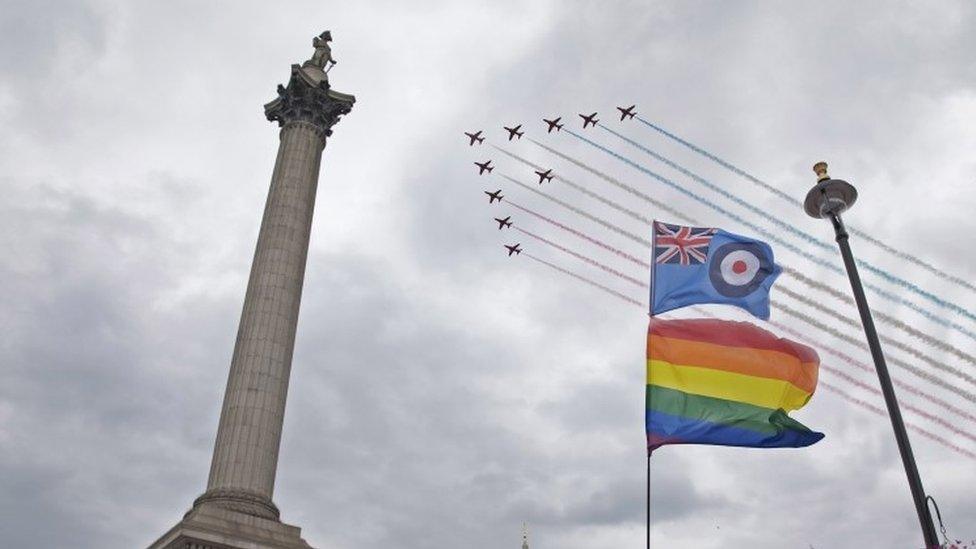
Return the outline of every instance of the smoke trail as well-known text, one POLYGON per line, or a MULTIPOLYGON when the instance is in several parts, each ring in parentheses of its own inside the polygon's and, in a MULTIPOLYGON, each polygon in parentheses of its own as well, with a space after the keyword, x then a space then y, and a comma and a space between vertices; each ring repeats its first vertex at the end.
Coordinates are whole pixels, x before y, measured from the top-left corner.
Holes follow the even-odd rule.
MULTIPOLYGON (((920 331, 883 312, 875 311, 874 316, 886 323, 904 331, 936 348, 955 355, 976 365, 976 358, 952 345, 930 335, 920 331)), ((649 263, 641 260, 603 242, 545 217, 535 212, 505 200, 512 205, 545 221, 644 267, 649 269, 649 263)), ((808 286, 831 295, 848 304, 853 304, 853 298, 825 284, 809 278, 793 268, 784 266, 783 271, 808 286)), ((777 286, 791 296, 828 314, 860 330, 861 326, 837 311, 794 292, 781 286, 777 286)), ((934 359, 903 343, 893 340, 886 336, 881 336, 881 339, 923 360, 931 363, 934 359)), ((631 238, 640 238, 631 232, 631 238)), ((698 223, 692 219, 691 223, 698 223)))
MULTIPOLYGON (((887 413, 879 407, 852 396, 840 389, 824 381, 820 381, 819 386, 837 394, 846 400, 861 407, 869 410, 880 416, 888 417, 887 413)), ((906 426, 912 429, 922 435, 944 446, 968 457, 976 459, 976 454, 970 451, 960 447, 945 439, 913 424, 905 422, 906 426)))
POLYGON ((607 250, 625 259, 646 268, 648 263, 636 257, 626 253, 604 242, 594 238, 525 207, 511 201, 503 198, 503 201, 516 208, 537 218, 553 225, 589 242, 607 250))
POLYGON ((781 265, 783 272, 794 277, 804 284, 811 288, 824 292, 848 304, 855 304, 853 298, 849 295, 837 290, 831 286, 812 279, 804 275, 800 272, 790 267, 781 265))
POLYGON ((531 138, 528 138, 530 142, 551 153, 599 177, 605 181, 615 186, 656 206, 680 219, 692 223, 696 223, 684 214, 676 209, 653 198, 631 186, 624 183, 569 156, 547 146, 531 138))
MULTIPOLYGON (((700 202, 744 225, 773 241, 811 261, 842 275, 847 273, 834 264, 814 256, 772 233, 746 220, 740 216, 691 191, 686 189, 677 183, 619 154, 572 131, 567 129, 567 133, 616 158, 621 161, 700 202)), ((936 315, 929 311, 897 295, 893 294, 874 285, 865 283, 864 286, 885 298, 908 307, 936 323, 953 328, 976 341, 976 333, 936 315)), ((943 302, 967 316, 976 319, 971 313, 954 305, 943 302)))
POLYGON ((543 264, 574 278, 601 290, 627 302, 635 305, 646 311, 646 306, 642 303, 628 296, 610 288, 583 276, 558 266, 547 261, 534 256, 524 251, 524 255, 528 258, 543 264))
MULTIPOLYGON (((868 350, 866 344, 833 328, 822 323, 812 317, 776 301, 772 301, 776 308, 817 328, 864 350, 868 350)), ((897 358, 891 357, 889 361, 934 384, 941 386, 966 398, 976 404, 976 395, 963 389, 956 387, 933 375, 897 358)), ((615 270, 597 261, 562 247, 526 231, 521 231, 565 252, 602 269, 609 273, 629 281, 643 287, 647 287, 647 283, 637 280, 615 270)), ((976 384, 975 378, 953 367, 934 361, 929 361, 933 366, 970 382, 976 384)))
MULTIPOLYGON (((856 329, 861 329, 863 325, 838 311, 832 308, 822 305, 817 301, 795 292, 787 287, 780 285, 778 289, 794 299, 821 311, 856 329)), ((936 367, 941 367, 941 362, 937 362, 932 356, 919 351, 914 347, 880 333, 879 339, 883 342, 901 350, 923 361, 931 364, 936 367)), ((947 351, 955 351, 956 354, 976 365, 976 361, 974 361, 972 356, 953 347, 942 343, 942 346, 948 347, 947 351)))
MULTIPOLYGON (((526 253, 525 255, 532 259, 579 280, 604 291, 616 297, 645 309, 645 305, 638 301, 583 276, 577 274, 526 253)), ((893 380, 896 385, 945 409, 972 421, 976 422, 976 417, 936 397, 927 394, 915 387, 899 380, 893 380)), ((904 407, 925 417, 944 425, 950 429, 969 438, 973 436, 950 423, 909 405, 904 407)), ((874 372, 872 368, 863 363, 856 360, 843 353, 827 348, 827 352, 835 355, 856 367, 868 372, 874 372)), ((830 371, 860 387, 876 392, 878 391, 835 368, 824 366, 826 370, 830 371)), ((783 325, 773 321, 770 324, 808 344, 816 345, 807 337, 783 325)), ((716 318, 713 314, 693 305, 692 310, 705 317, 716 318)), ((820 380, 820 386, 830 389, 830 385, 820 380)), ((875 411, 881 409, 874 407, 875 411)))
MULTIPOLYGON (((976 357, 938 338, 921 331, 882 311, 871 311, 874 317, 885 323, 903 331, 935 348, 955 355, 971 363, 976 363, 976 357)), ((854 305, 853 298, 823 283, 816 281, 789 267, 781 266, 784 272, 798 280, 809 287, 828 294, 848 304, 854 305)), ((819 309, 824 306, 815 305, 819 309)))
POLYGON ((699 154, 713 161, 735 173, 790 202, 798 207, 802 207, 802 203, 790 195, 773 186, 758 179, 728 162, 675 135, 660 127, 655 125, 639 116, 635 119, 699 154))
MULTIPOLYGON (((859 340, 830 327, 807 315, 779 302, 773 302, 778 309, 837 338, 847 342, 863 350, 868 351, 867 345, 859 340)), ((941 378, 920 369, 915 366, 897 358, 891 357, 887 361, 905 369, 917 376, 965 398, 971 402, 976 403, 976 395, 964 389, 955 386, 948 383, 941 378)), ((971 383, 976 383, 976 379, 950 366, 940 365, 940 369, 957 376, 971 383)))
POLYGON ((646 248, 650 248, 651 242, 644 238, 637 236, 632 233, 584 211, 521 182, 516 179, 504 174, 498 174, 502 177, 510 181, 531 192, 536 194, 588 219, 603 226, 608 229, 645 246, 646 248))
POLYGON ((591 258, 568 249, 545 238, 519 227, 513 227, 518 231, 524 234, 540 241, 561 251, 600 269, 640 287, 647 288, 647 283, 629 276, 591 258))
MULTIPOLYGON (((959 428, 955 424, 935 415, 931 414, 908 403, 900 404, 906 409, 911 411, 926 419, 939 424, 959 435, 976 442, 976 436, 969 432, 959 428)), ((849 383, 877 395, 883 396, 882 390, 861 381, 840 370, 821 363, 820 368, 829 372, 843 379, 849 383)))
MULTIPOLYGON (((894 384, 904 390, 973 422, 976 422, 976 416, 941 399, 929 394, 910 384, 893 378, 894 384)), ((836 349, 829 347, 824 347, 817 350, 828 353, 865 372, 875 374, 874 368, 836 349)), ((820 347, 820 342, 813 341, 810 337, 787 326, 774 321, 768 321, 770 325, 806 344, 816 348, 820 347)))
MULTIPOLYGON (((703 185, 756 214, 763 216, 774 224, 813 245, 829 251, 832 247, 828 244, 765 211, 727 191, 637 142, 599 123, 601 128, 703 185)), ((861 259, 855 259, 856 263, 863 268, 881 277, 890 283, 908 290, 942 307, 956 312, 976 321, 976 316, 967 310, 955 304, 945 300, 911 282, 897 276, 868 262, 861 259)))
MULTIPOLYGON (((724 160, 648 121, 638 116, 637 120, 697 153, 711 160, 742 177, 786 200, 797 207, 802 207, 802 202, 773 186, 759 179, 724 160)), ((976 286, 965 280, 938 268, 913 255, 892 247, 865 232, 848 225, 848 231, 887 252, 921 267, 938 276, 975 292, 976 286)))
MULTIPOLYGON (((556 174, 554 179, 562 182, 574 189, 636 220, 650 225, 652 220, 639 213, 629 209, 594 192, 579 184, 574 182, 563 176, 556 174)), ((514 159, 538 170, 543 170, 542 167, 527 160, 503 148, 492 144, 492 147, 514 159)))

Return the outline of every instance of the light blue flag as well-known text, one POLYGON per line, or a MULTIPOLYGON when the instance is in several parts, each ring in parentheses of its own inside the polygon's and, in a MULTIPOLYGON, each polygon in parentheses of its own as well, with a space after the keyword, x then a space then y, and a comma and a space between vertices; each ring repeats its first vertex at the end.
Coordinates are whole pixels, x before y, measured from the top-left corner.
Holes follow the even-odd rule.
POLYGON ((739 306, 760 319, 769 319, 769 290, 781 272, 781 268, 775 264, 772 249, 765 242, 730 233, 720 229, 679 226, 655 221, 653 229, 653 252, 650 291, 651 316, 694 304, 718 303, 739 306))

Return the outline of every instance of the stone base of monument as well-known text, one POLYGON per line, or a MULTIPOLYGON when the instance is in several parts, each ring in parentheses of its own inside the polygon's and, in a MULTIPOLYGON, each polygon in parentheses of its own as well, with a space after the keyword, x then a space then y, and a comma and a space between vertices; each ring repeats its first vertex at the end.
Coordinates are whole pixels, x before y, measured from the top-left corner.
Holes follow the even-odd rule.
POLYGON ((150 549, 312 549, 301 536, 301 529, 278 521, 251 515, 213 505, 202 504, 194 507, 180 522, 150 546, 150 549))

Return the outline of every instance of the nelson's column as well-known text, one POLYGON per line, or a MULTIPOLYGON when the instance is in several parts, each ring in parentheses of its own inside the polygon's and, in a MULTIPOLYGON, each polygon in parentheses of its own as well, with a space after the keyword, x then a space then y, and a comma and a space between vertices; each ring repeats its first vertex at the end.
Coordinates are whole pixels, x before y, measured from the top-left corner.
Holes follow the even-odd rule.
POLYGON ((328 30, 313 39, 314 55, 300 66, 292 65, 288 87, 278 85, 278 97, 263 107, 267 118, 280 124, 280 143, 252 264, 218 428, 207 488, 180 522, 151 545, 150 549, 203 549, 310 548, 300 535, 300 528, 282 523, 272 498, 315 198, 322 153, 333 125, 354 106, 355 97, 331 90, 326 72, 335 64, 330 49, 331 34, 328 30))

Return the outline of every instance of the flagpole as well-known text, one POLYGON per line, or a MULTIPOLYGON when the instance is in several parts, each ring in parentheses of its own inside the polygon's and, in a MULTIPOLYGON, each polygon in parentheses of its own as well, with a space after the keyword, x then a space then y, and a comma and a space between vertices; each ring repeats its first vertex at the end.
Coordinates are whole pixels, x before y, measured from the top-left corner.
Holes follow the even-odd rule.
POLYGON ((646 529, 647 549, 650 549, 650 510, 651 502, 650 498, 651 492, 651 469, 650 465, 651 453, 648 451, 647 458, 647 483, 646 506, 646 529))
POLYGON ((815 218, 827 218, 831 221, 851 285, 857 307, 879 379, 898 447, 906 474, 927 549, 934 549, 940 546, 932 518, 925 503, 925 493, 885 360, 849 242, 849 237, 840 215, 856 201, 857 195, 856 189, 846 181, 831 179, 827 174, 827 163, 821 162, 813 166, 818 178, 818 183, 807 195, 804 206, 806 213, 815 218))

